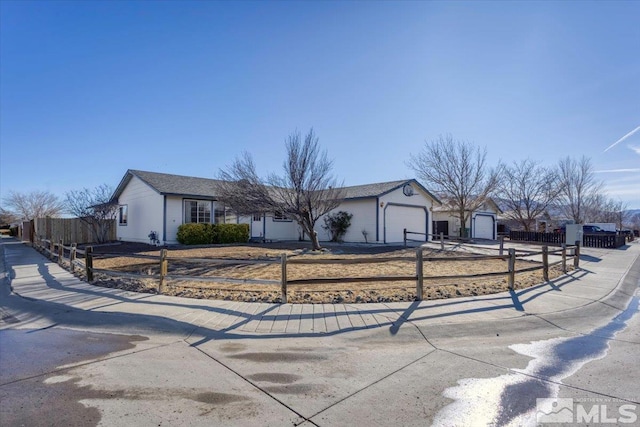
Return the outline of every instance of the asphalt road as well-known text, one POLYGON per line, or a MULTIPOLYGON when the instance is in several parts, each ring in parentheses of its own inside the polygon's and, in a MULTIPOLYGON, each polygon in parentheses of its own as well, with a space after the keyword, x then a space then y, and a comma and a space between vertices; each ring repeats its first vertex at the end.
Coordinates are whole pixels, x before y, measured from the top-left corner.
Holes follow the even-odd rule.
POLYGON ((105 303, 90 309, 70 300, 67 292, 75 287, 29 248, 3 242, 0 297, 0 426, 68 425, 145 426, 221 425, 418 426, 539 425, 538 421, 557 421, 565 413, 555 409, 574 399, 569 410, 573 422, 556 425, 597 425, 604 421, 620 425, 640 425, 640 322, 638 312, 640 277, 639 246, 629 248, 624 259, 612 252, 587 252, 594 264, 584 264, 585 275, 566 285, 546 284, 554 293, 543 293, 535 302, 548 310, 534 309, 525 293, 506 307, 489 311, 484 304, 462 310, 456 301, 389 305, 389 310, 378 314, 377 326, 324 333, 243 334, 212 326, 204 311, 192 310, 188 321, 175 319, 169 306, 154 308, 153 315, 131 301, 122 310, 105 311, 105 303), (537 407, 538 398, 553 398, 553 409, 537 407), (611 284, 606 279, 616 273, 621 279, 611 284), (602 292, 603 283, 612 289, 602 292))

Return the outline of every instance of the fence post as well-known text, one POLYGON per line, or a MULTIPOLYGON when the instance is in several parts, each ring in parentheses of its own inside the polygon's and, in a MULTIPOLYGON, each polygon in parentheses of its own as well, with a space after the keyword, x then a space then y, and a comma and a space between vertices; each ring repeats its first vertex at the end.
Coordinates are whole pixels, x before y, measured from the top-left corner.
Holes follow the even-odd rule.
POLYGON ((64 246, 63 239, 60 239, 60 243, 58 247, 58 264, 61 265, 62 265, 64 256, 64 246))
POLYGON ((166 276, 168 271, 168 262, 166 258, 167 256, 167 249, 160 249, 160 277, 158 289, 158 294, 163 294, 166 280, 166 276))
POLYGON ((420 247, 416 249, 416 274, 417 278, 416 285, 416 290, 417 300, 420 301, 423 299, 423 255, 422 248, 420 247))
POLYGON ((94 278, 93 269, 93 256, 92 254, 93 250, 92 246, 88 246, 85 250, 85 268, 87 279, 88 282, 92 282, 94 278))
POLYGON ((545 282, 549 281, 549 270, 548 249, 548 245, 547 247, 546 245, 542 247, 542 251, 543 271, 543 279, 545 282))
POLYGON ((403 230, 404 242, 404 246, 406 249, 407 245, 407 229, 405 228, 403 230))
POLYGON ((76 258, 76 243, 72 243, 71 246, 69 260, 70 258, 70 270, 73 274, 74 270, 74 262, 76 258))
POLYGON ((502 256, 504 252, 504 236, 500 236, 500 242, 499 251, 499 255, 502 256))
POLYGON ((287 256, 284 252, 281 256, 281 303, 286 305, 287 301, 287 256))
POLYGON ((579 268, 580 248, 580 241, 576 241, 575 243, 574 256, 574 269, 578 269, 579 268))
POLYGON ((567 273, 566 256, 566 243, 563 243, 562 246, 562 270, 565 275, 567 273))
POLYGON ((441 250, 444 251, 444 233, 442 232, 440 232, 440 240, 441 250))
POLYGON ((515 285, 515 262, 516 258, 515 253, 515 249, 513 248, 509 248, 508 253, 509 253, 508 268, 509 273, 508 274, 508 285, 510 290, 513 290, 515 285))

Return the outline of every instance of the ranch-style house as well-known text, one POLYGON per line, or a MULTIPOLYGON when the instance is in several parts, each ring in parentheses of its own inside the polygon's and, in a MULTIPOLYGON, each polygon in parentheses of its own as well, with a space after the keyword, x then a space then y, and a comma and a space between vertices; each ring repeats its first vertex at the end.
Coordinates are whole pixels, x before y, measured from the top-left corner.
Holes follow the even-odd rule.
MULTIPOLYGON (((135 170, 128 170, 113 194, 112 200, 120 205, 117 220, 117 238, 122 241, 149 242, 149 235, 153 232, 161 244, 175 244, 178 228, 181 224, 198 222, 211 223, 246 223, 250 225, 250 238, 269 240, 297 240, 303 238, 301 231, 296 223, 278 213, 255 215, 251 217, 239 217, 217 200, 215 192, 215 180, 211 179, 135 170)), ((403 242, 404 236, 403 230, 428 234, 432 234, 433 208, 441 205, 441 201, 414 179, 345 187, 345 200, 332 212, 345 211, 353 215, 350 227, 344 237, 344 242, 395 243, 403 242)), ((316 230, 320 240, 329 240, 329 233, 322 228, 322 218, 318 221, 316 230)), ((410 235, 412 239, 427 240, 426 236, 410 235)))

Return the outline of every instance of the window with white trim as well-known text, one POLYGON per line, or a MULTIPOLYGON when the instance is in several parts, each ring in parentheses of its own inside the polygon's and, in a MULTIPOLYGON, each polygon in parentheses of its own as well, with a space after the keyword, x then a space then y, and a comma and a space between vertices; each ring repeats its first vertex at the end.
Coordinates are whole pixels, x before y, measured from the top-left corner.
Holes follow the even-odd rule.
POLYGON ((211 201, 193 200, 184 200, 184 223, 211 223, 211 201))
POLYGON ((286 216, 282 211, 275 211, 273 217, 273 221, 291 221, 291 219, 286 216))
POLYGON ((122 226, 126 226, 128 221, 128 205, 121 205, 119 206, 118 217, 118 224, 122 226))
POLYGON ((216 206, 214 212, 214 222, 217 224, 224 224, 222 223, 230 224, 234 224, 238 222, 237 216, 231 208, 222 206, 216 206))

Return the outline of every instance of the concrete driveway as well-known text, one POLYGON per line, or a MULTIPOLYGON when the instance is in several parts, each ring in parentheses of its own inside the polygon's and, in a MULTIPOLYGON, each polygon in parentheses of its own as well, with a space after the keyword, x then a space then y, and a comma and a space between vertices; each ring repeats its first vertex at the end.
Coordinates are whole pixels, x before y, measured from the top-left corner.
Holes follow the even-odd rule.
POLYGON ((640 323, 638 311, 640 272, 640 245, 630 245, 624 250, 584 250, 581 269, 557 280, 517 292, 478 297, 408 303, 345 305, 282 305, 184 299, 99 288, 83 283, 27 246, 5 239, 2 243, 0 301, 0 425, 321 425, 377 425, 381 426, 414 425, 537 425, 540 420, 552 425, 571 415, 573 424, 596 424, 610 420, 617 424, 640 425, 640 323))

